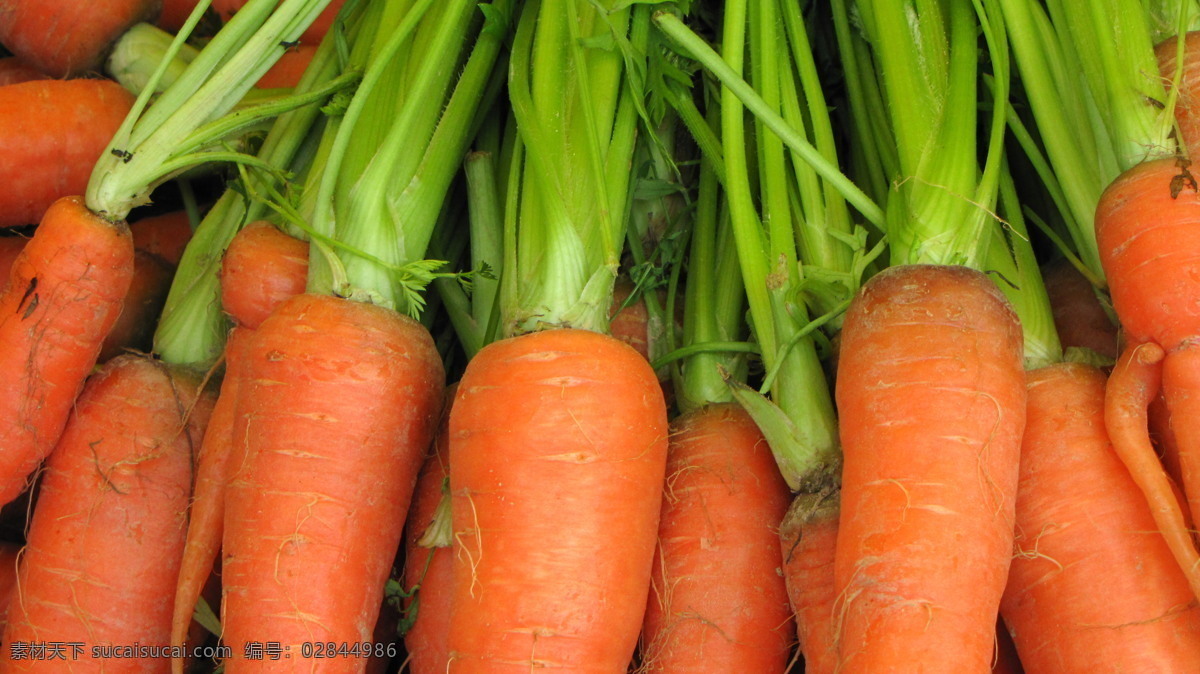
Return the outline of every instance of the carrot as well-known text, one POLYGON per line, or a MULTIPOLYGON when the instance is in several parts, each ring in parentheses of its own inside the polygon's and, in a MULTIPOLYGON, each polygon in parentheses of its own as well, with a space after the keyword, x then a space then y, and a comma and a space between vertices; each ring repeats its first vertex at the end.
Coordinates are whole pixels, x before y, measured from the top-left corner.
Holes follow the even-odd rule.
POLYGON ((52 202, 61 197, 83 193, 93 167, 131 107, 134 98, 116 83, 107 80, 79 79, 32 81, 0 87, 0 156, 6 158, 0 164, 0 183, 6 187, 0 193, 0 227, 37 223, 52 202))
POLYGON ((272 88, 294 88, 312 60, 317 48, 316 43, 300 44, 286 51, 271 69, 258 80, 256 87, 265 89, 272 88))
POLYGON ((284 233, 266 221, 259 221, 248 225, 234 236, 223 257, 221 269, 221 295, 223 308, 240 325, 255 329, 283 301, 304 291, 308 270, 308 244, 284 233))
POLYGON ((422 458, 433 436, 444 383, 441 363, 430 335, 420 324, 386 308, 308 292, 287 300, 258 328, 248 347, 235 410, 234 449, 226 492, 222 561, 222 640, 233 650, 225 671, 313 668, 323 665, 360 669, 369 653, 354 653, 331 659, 328 652, 309 652, 307 644, 369 643, 422 458), (246 660, 246 644, 265 641, 280 643, 290 654, 289 660, 246 660))
POLYGON ((644 624, 641 672, 786 672, 794 631, 785 583, 778 573, 780 561, 778 528, 791 499, 790 492, 758 427, 739 405, 729 403, 706 406, 676 419, 672 424, 658 544, 644 624))
POLYGON ((1023 663, 1028 672, 1151 671, 1173 672, 1200 671, 1200 611, 1186 580, 1159 532, 1139 489, 1110 444, 1105 428, 1105 376, 1098 370, 1081 364, 1065 363, 1029 372, 1027 424, 1023 441, 1016 518, 1015 553, 1001 609, 1023 663))
POLYGON ((561 667, 582 672, 624 672, 635 648, 647 597, 666 461, 667 425, 661 390, 648 364, 633 348, 608 336, 583 330, 553 329, 501 340, 486 346, 468 363, 451 410, 450 475, 455 532, 452 612, 449 639, 451 671, 527 671, 532 667, 561 667))
POLYGON ((115 40, 136 22, 153 20, 159 13, 160 0, 107 0, 82 3, 63 3, 52 0, 0 0, 0 43, 42 72, 57 77, 63 77, 98 71, 115 40))
MULTIPOLYGON (((302 43, 315 45, 319 43, 332 26, 335 19, 345 0, 332 0, 329 4, 304 32, 299 39, 302 43)), ((248 0, 213 0, 212 7, 218 14, 222 21, 228 22, 236 12, 246 4, 248 0)))
MULTIPOLYGON (((188 517, 185 542, 175 587, 170 639, 172 646, 183 647, 188 641, 194 610, 212 574, 222 539, 224 511, 224 491, 227 480, 228 460, 232 452, 234 417, 242 366, 252 330, 235 327, 229 334, 225 349, 226 371, 206 432, 196 454, 192 497, 188 517)), ((183 659, 176 659, 172 671, 181 674, 185 663, 183 659)))
POLYGON ((1200 107, 1200 89, 1196 89, 1200 82, 1200 31, 1190 31, 1185 36, 1185 49, 1181 62, 1177 64, 1177 37, 1172 37, 1159 43, 1154 49, 1158 62, 1159 70, 1166 88, 1169 93, 1178 67, 1182 67, 1181 86, 1175 106, 1175 118, 1178 128, 1181 144, 1186 148, 1188 157, 1194 160, 1200 157, 1200 107))
POLYGON ((184 209, 142 218, 130 224, 135 248, 157 256, 173 267, 178 265, 184 249, 192 235, 190 217, 184 209))
POLYGON ((238 394, 253 332, 274 309, 291 297, 303 293, 307 269, 307 245, 283 233, 263 220, 247 225, 234 236, 222 261, 222 302, 237 326, 228 334, 225 350, 225 374, 209 427, 197 457, 195 487, 188 525, 187 542, 176 592, 171 644, 182 646, 192 623, 193 610, 212 571, 221 545, 225 507, 225 490, 234 442, 233 431, 238 394))
POLYGON ((48 76, 26 63, 18 57, 12 56, 0 57, 0 86, 35 80, 48 79, 48 76))
POLYGON ((196 6, 199 0, 161 0, 161 10, 155 23, 160 28, 172 34, 177 33, 196 6))
POLYGON ((1 671, 164 672, 170 663, 163 652, 139 651, 135 648, 163 649, 169 641, 170 604, 162 600, 173 589, 183 549, 185 516, 191 489, 191 455, 200 438, 211 406, 210 396, 199 395, 199 379, 179 374, 149 359, 133 355, 116 358, 87 382, 61 440, 49 460, 20 565, 17 593, 10 607, 1 671), (79 644, 78 651, 65 645, 66 666, 59 660, 29 656, 29 648, 46 643, 79 644), (93 649, 115 647, 124 657, 93 649))
POLYGON ((448 512, 438 512, 448 503, 449 413, 457 385, 451 385, 446 392, 446 400, 438 433, 419 475, 408 518, 405 545, 404 587, 414 593, 405 603, 404 609, 412 623, 403 638, 408 655, 407 670, 415 674, 447 672, 449 656, 447 641, 450 621, 452 562, 448 529, 442 530, 448 523, 448 512))
MULTIPOLYGON (((1177 445, 1183 487, 1193 522, 1200 516, 1200 425, 1193 421, 1200 412, 1195 405, 1200 378, 1193 343, 1200 334, 1200 314, 1194 298, 1200 293, 1197 271, 1200 260, 1189 243, 1200 234, 1200 194, 1188 169, 1169 158, 1142 163, 1120 175, 1103 193, 1096 213, 1096 236, 1115 308, 1131 348, 1152 344, 1162 350, 1161 383, 1177 445)), ((1133 457, 1134 447, 1126 451, 1123 442, 1138 442, 1130 431, 1112 438, 1122 456, 1133 457)), ((1160 484, 1160 476, 1134 475, 1140 485, 1160 484)), ((1154 512, 1164 515, 1157 488, 1153 499, 1147 494, 1154 512)), ((1163 469, 1153 464, 1139 462, 1137 470, 1163 469)), ((1172 516, 1171 521, 1157 520, 1164 529, 1178 525, 1172 516)), ((1135 412, 1144 426, 1146 413, 1143 407, 1135 412)), ((1133 422, 1126 415, 1118 423, 1133 422)))
POLYGON ((1177 562, 1186 575, 1194 593, 1200 597, 1200 558, 1187 525, 1186 507, 1181 504, 1155 453, 1148 436, 1147 408, 1160 389, 1162 377, 1160 364, 1164 357, 1163 349, 1153 342, 1128 346, 1116 364, 1106 387, 1105 410, 1105 424, 1115 451, 1126 466, 1150 507, 1157 529, 1161 532, 1177 562))
POLYGON ((794 611, 799 647, 804 659, 804 673, 809 674, 831 674, 836 670, 837 658, 833 612, 836 598, 834 564, 839 515, 838 496, 836 492, 827 495, 817 494, 799 497, 794 501, 781 526, 780 535, 783 557, 783 572, 791 606, 794 611))
POLYGON ((105 340, 98 358, 98 362, 104 362, 126 351, 148 352, 159 315, 166 300, 174 270, 160 259, 144 251, 135 249, 133 274, 121 313, 105 340))
POLYGON ((1095 289, 1079 271, 1063 258, 1042 267, 1042 275, 1051 306, 1055 326, 1063 347, 1081 347, 1089 349, 1104 357, 1114 359, 1118 356, 1117 339, 1117 328, 1101 304, 1095 289))
POLYGON ((909 265, 886 269, 865 284, 845 316, 836 390, 844 462, 836 562, 839 673, 901 671, 920 661, 928 671, 986 672, 992 661, 995 621, 1010 562, 1020 439, 1026 414, 1021 330, 1011 309, 987 276, 964 267, 909 265))
POLYGON ((95 363, 103 341, 116 320, 132 276, 133 247, 127 226, 119 223, 115 225, 90 213, 79 198, 67 197, 54 203, 14 264, 0 303, 0 373, 0 417, 8 420, 0 430, 0 504, 10 503, 26 486, 30 474, 59 439, 78 390, 95 363))

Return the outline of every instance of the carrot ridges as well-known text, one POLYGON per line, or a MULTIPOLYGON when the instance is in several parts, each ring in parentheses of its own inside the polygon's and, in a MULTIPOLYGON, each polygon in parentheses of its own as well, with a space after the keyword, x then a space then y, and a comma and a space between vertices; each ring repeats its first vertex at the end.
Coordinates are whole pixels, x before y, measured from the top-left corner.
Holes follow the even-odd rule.
POLYGON ((662 392, 650 366, 635 350, 613 338, 584 330, 554 329, 499 341, 486 346, 468 365, 451 410, 450 480, 455 531, 452 611, 450 631, 451 671, 527 671, 532 667, 563 667, 580 672, 625 672, 636 645, 648 595, 666 461, 667 425, 662 392))
POLYGON ((913 265, 886 269, 866 283, 845 316, 836 391, 844 460, 835 578, 838 600, 834 610, 840 673, 904 671, 915 658, 930 672, 986 672, 994 651, 995 621, 1010 562, 1020 440, 1025 418, 1025 388, 1021 331, 1016 317, 991 280, 981 273, 962 267, 913 265))

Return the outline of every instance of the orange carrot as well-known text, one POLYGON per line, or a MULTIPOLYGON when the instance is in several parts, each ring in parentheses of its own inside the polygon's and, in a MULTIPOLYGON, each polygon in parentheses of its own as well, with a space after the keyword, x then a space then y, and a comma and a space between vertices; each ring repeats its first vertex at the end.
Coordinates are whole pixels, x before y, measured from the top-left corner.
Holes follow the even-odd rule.
POLYGON ((35 80, 48 79, 48 76, 22 60, 18 57, 12 56, 0 57, 0 86, 35 80))
POLYGON ((150 350, 154 330, 167 296, 175 270, 159 258, 144 251, 135 249, 133 274, 121 313, 105 340, 98 358, 98 362, 104 362, 126 351, 146 352, 150 350))
POLYGON ((317 43, 300 44, 286 51, 269 71, 256 83, 256 87, 265 89, 274 88, 290 88, 295 87, 317 51, 317 43))
POLYGON ((1016 317, 994 284, 982 273, 963 267, 913 265, 888 268, 866 283, 845 315, 836 390, 844 463, 835 576, 839 601, 833 617, 838 627, 839 673, 904 671, 918 661, 926 672, 988 672, 993 656, 995 622, 1011 556, 1019 448, 1025 413, 1023 339, 1016 317))
POLYGON ((221 276, 223 309, 240 325, 255 329, 284 300, 304 291, 308 269, 308 244, 284 233, 268 222, 261 221, 245 226, 231 241, 222 260, 221 276))
POLYGON ((211 406, 210 395, 197 396, 200 382, 144 357, 118 356, 87 382, 58 446, 49 458, 20 566, 17 593, 11 604, 0 672, 163 672, 170 662, 162 653, 122 651, 127 657, 108 655, 93 648, 164 648, 168 642, 171 604, 162 600, 174 587, 184 543, 185 515, 191 490, 191 455, 200 439, 211 406), (22 647, 48 643, 80 644, 77 651, 66 645, 63 660, 23 656, 22 647))
POLYGON ((24 489, 31 474, 58 440, 76 396, 97 359, 102 343, 118 316, 132 276, 133 245, 127 225, 110 223, 92 214, 78 197, 67 197, 54 203, 12 267, 7 287, 0 299, 0 373, 0 417, 8 420, 0 430, 0 504, 8 504, 24 489))
POLYGON ((233 650, 224 671, 292 671, 327 666, 340 671, 361 669, 370 654, 352 653, 339 657, 310 650, 311 644, 359 644, 370 641, 420 465, 434 433, 444 385, 441 362, 431 337, 419 323, 386 308, 308 292, 285 301, 259 326, 249 345, 238 389, 222 548, 222 640, 233 650), (250 642, 277 642, 291 654, 288 660, 247 660, 244 651, 250 642))
POLYGON ((498 341, 486 346, 468 364, 451 411, 450 474, 455 535, 453 581, 454 593, 450 625, 451 672, 526 672, 535 667, 561 667, 577 672, 625 672, 636 646, 650 580, 666 462, 667 422, 661 390, 648 364, 633 348, 604 334, 572 329, 552 329, 498 341))
POLYGON ((173 267, 178 265, 184 249, 192 236, 192 228, 188 213, 184 210, 178 210, 143 218, 129 224, 135 248, 157 256, 173 267))
POLYGON ((1189 535, 1176 529, 1183 521, 1165 501, 1170 485, 1159 462, 1145 461, 1143 453, 1148 445, 1146 408, 1157 393, 1145 396, 1149 378, 1159 379, 1169 412, 1169 425, 1175 436, 1183 488, 1193 522, 1200 516, 1200 422, 1200 372, 1195 344, 1200 335, 1200 251, 1200 192, 1187 166, 1170 158, 1141 163, 1118 177, 1102 194, 1096 213, 1096 235, 1113 302, 1129 345, 1126 350, 1139 350, 1140 356, 1121 356, 1130 366, 1109 384, 1121 384, 1121 393, 1111 393, 1114 408, 1106 418, 1114 445, 1127 463, 1137 483, 1144 488, 1158 525, 1171 544, 1179 562, 1193 580, 1193 587, 1200 597, 1200 571, 1190 567, 1197 554, 1189 535), (1154 373, 1145 372, 1149 368, 1162 369, 1154 373))
MULTIPOLYGON (((214 569, 222 539, 224 510, 224 491, 227 480, 228 458, 232 454, 234 416, 240 379, 240 368, 245 360, 245 354, 252 330, 236 327, 229 334, 225 348, 226 371, 206 432, 196 454, 192 497, 186 529, 186 538, 174 594, 170 642, 174 646, 184 646, 188 641, 194 610, 214 569)), ((181 658, 173 664, 173 672, 181 674, 186 663, 181 658)))
MULTIPOLYGON (((0 226, 15 226, 36 223, 53 202, 61 197, 83 193, 94 165, 131 108, 134 97, 115 82, 95 79, 59 80, 51 79, 25 82, 0 87, 0 156, 4 157, 0 167, 0 226)), ((4 25, 3 12, 0 8, 0 25, 4 25)))
POLYGON ((197 0, 161 0, 161 10, 156 21, 156 25, 164 30, 173 34, 177 33, 197 4, 197 0))
POLYGON ((676 419, 672 426, 658 543, 644 625, 641 672, 786 672, 794 631, 785 583, 778 571, 780 564, 779 526, 791 500, 790 492, 758 427, 739 405, 730 403, 705 406, 676 419))
POLYGON ((1042 274, 1053 315, 1055 327, 1063 347, 1083 347, 1114 360, 1118 356, 1117 339, 1117 328, 1102 306, 1094 288, 1078 270, 1065 260, 1061 259, 1043 266, 1042 274))
MULTIPOLYGON (((329 4, 305 31, 300 38, 301 42, 307 44, 318 44, 332 26, 345 0, 332 0, 329 4)), ((213 0, 212 7, 219 15, 223 21, 227 22, 249 0, 213 0)))
POLYGON ((833 610, 836 598, 834 565, 839 513, 839 500, 836 492, 828 495, 818 494, 800 496, 794 500, 779 530, 783 556, 783 570, 791 606, 794 611, 799 647, 804 659, 804 673, 809 674, 833 674, 837 664, 833 610))
MULTIPOLYGON (((409 514, 406 533, 404 583, 405 589, 416 593, 405 602, 405 608, 413 622, 403 638, 409 659, 407 669, 411 674, 441 673, 447 671, 449 652, 447 644, 451 602, 452 556, 448 541, 442 542, 438 531, 428 531, 448 495, 449 459, 449 412, 456 385, 447 388, 446 401, 438 433, 419 475, 409 514)), ((448 528, 444 533, 448 539, 450 532, 448 528)), ((448 511, 441 516, 448 518, 448 511)))
MULTIPOLYGON (((222 302, 236 324, 227 339, 225 350, 225 374, 209 428, 197 457, 195 488, 189 520, 185 552, 176 592, 171 643, 182 646, 192 623, 193 610, 214 567, 224 531, 225 491, 234 442, 233 431, 238 393, 253 332, 274 309, 291 297, 303 292, 307 268, 307 245, 285 234, 267 222, 256 222, 246 226, 234 236, 222 261, 222 302)), ((175 671, 182 672, 180 660, 175 671)))
POLYGON ((1001 609, 1026 671, 1060 673, 1101 671, 1170 672, 1200 671, 1200 609, 1136 485, 1109 442, 1104 423, 1106 378, 1099 370, 1080 364, 1060 364, 1029 372, 1027 424, 1022 447, 1019 489, 1017 499, 1015 553, 1001 609))
POLYGON ((113 44, 129 27, 141 21, 153 21, 159 13, 160 0, 92 0, 80 3, 65 3, 54 0, 0 0, 0 43, 42 72, 57 77, 63 77, 98 71, 113 44))

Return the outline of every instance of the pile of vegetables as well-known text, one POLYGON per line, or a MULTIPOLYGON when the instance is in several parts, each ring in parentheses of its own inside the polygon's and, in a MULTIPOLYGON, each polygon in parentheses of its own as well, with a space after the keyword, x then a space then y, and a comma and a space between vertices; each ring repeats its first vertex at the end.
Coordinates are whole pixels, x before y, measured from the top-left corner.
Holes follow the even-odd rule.
POLYGON ((1200 4, 1197 0, 486 0, 109 0, 70 7, 46 0, 0 1, 0 419, 0 672, 312 672, 983 672, 1200 671, 1200 375, 1200 186, 1189 158, 1200 150, 1200 4))

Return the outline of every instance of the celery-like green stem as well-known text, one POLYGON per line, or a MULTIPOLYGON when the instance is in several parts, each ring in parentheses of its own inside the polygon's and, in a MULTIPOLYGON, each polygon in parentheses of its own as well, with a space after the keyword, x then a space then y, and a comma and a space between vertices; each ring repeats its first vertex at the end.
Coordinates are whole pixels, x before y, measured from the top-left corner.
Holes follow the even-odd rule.
POLYGON ((507 257, 501 302, 502 332, 507 335, 554 327, 572 327, 606 332, 613 285, 626 230, 629 181, 641 93, 630 83, 621 53, 591 45, 614 35, 627 36, 632 52, 644 59, 649 35, 649 7, 642 5, 574 0, 565 3, 537 0, 524 4, 513 42, 509 94, 524 150, 518 198, 510 193, 517 209, 507 257))
MULTIPOLYGON (((264 199, 250 199, 251 195, 267 195, 281 177, 276 172, 249 172, 239 191, 227 189, 201 222, 183 254, 155 334, 154 349, 164 361, 205 369, 218 359, 224 347, 227 323, 221 310, 219 270, 223 252, 243 224, 267 216, 269 207, 264 199)), ((303 168, 309 157, 302 149, 311 141, 312 130, 321 117, 320 105, 312 104, 278 116, 258 153, 261 163, 278 171, 303 168)), ((341 65, 333 40, 326 40, 319 48, 297 87, 299 93, 326 88, 325 84, 337 78, 341 65)))
MULTIPOLYGON (((133 207, 146 203, 153 188, 186 168, 185 156, 202 150, 211 138, 196 138, 194 132, 225 115, 275 62, 285 50, 327 5, 329 0, 284 0, 276 9, 276 0, 250 0, 196 57, 176 82, 159 96, 151 107, 145 108, 160 76, 183 43, 184 33, 177 36, 159 72, 151 78, 128 117, 95 166, 84 197, 91 211, 114 220, 124 219, 133 207)), ((195 11, 188 24, 199 21, 195 11)), ((206 158, 195 158, 189 163, 201 163, 206 158)))

